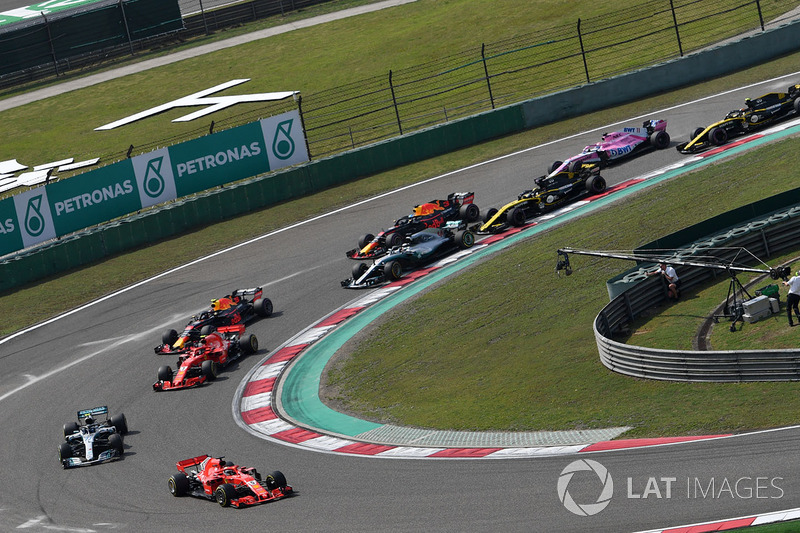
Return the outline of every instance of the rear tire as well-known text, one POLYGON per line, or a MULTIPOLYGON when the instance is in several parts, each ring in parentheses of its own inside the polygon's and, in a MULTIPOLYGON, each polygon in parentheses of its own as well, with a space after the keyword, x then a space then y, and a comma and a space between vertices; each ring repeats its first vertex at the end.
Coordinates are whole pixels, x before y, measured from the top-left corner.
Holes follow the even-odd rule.
POLYGON ((63 427, 64 435, 66 437, 75 433, 79 431, 79 427, 77 423, 73 421, 72 422, 65 423, 63 427))
POLYGON ((172 495, 176 497, 181 497, 186 495, 189 491, 189 481, 187 476, 183 473, 177 473, 169 478, 168 483, 169 490, 172 495))
POLYGON ((548 168, 548 175, 550 174, 560 167, 563 163, 562 161, 554 161, 548 168))
POLYGON ((360 251, 362 249, 374 240, 374 235, 368 233, 361 237, 358 241, 358 247, 360 251))
POLYGON ((216 361, 208 360, 204 360, 201 365, 201 369, 202 375, 211 381, 215 379, 218 375, 218 365, 216 361))
POLYGON ((128 431, 127 421, 124 414, 120 413, 111 417, 110 422, 111 426, 115 427, 117 433, 122 434, 126 434, 128 431))
POLYGON ((459 212, 461 219, 471 222, 478 220, 480 216, 480 210, 478 206, 474 204, 470 203, 471 204, 465 204, 460 207, 459 212))
POLYGON ((268 317, 272 315, 273 311, 273 304, 269 298, 258 298, 253 304, 255 310, 258 315, 262 317, 268 317))
POLYGON ((470 231, 466 230, 462 230, 455 233, 454 239, 459 249, 466 249, 470 248, 474 245, 475 239, 474 234, 470 231))
POLYGON ((591 194, 598 194, 603 192, 606 188, 606 182, 604 178, 599 175, 595 175, 597 176, 592 176, 586 180, 585 189, 591 194))
POLYGON ((162 334, 162 343, 167 344, 171 346, 178 340, 179 336, 178 332, 173 329, 169 329, 162 334))
POLYGON ((279 471, 274 471, 267 475, 265 480, 267 485, 270 490, 274 490, 275 488, 279 488, 283 489, 287 486, 287 482, 285 477, 283 473, 279 471))
POLYGON ((123 455, 124 451, 124 447, 122 438, 118 433, 114 433, 109 436, 108 441, 109 445, 121 455, 123 455))
POLYGON ((258 348, 258 341, 257 337, 253 334, 249 334, 239 339, 239 345, 243 353, 249 355, 257 352, 258 348))
POLYGON ((709 139, 712 144, 719 146, 724 144, 728 141, 728 136, 727 131, 719 127, 714 127, 708 134, 709 139))
POLYGON ((389 280, 398 280, 402 275, 402 268, 401 264, 397 261, 390 261, 384 265, 384 273, 385 277, 389 280))
POLYGON ((652 146, 659 150, 668 148, 670 144, 670 137, 666 131, 661 130, 661 131, 654 132, 650 135, 649 139, 652 146))
POLYGON ((389 249, 401 245, 403 241, 403 236, 397 232, 393 232, 385 236, 386 249, 389 249))
POLYGON ((221 507, 226 507, 230 506, 232 500, 236 498, 236 492, 233 484, 226 483, 217 487, 215 491, 215 498, 221 507))
POLYGON ((507 217, 508 222, 512 225, 518 227, 524 226, 526 222, 526 217, 524 211, 521 207, 517 206, 518 207, 514 207, 508 212, 507 217))
POLYGON ((170 382, 172 381, 173 372, 171 367, 165 365, 159 368, 157 375, 159 381, 170 382))

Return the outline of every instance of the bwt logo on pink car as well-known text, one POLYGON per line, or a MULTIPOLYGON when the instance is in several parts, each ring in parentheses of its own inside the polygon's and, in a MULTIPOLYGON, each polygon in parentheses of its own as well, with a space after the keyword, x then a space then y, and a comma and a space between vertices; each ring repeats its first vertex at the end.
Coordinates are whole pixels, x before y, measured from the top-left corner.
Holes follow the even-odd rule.
POLYGON ((618 148, 610 148, 605 150, 606 154, 611 157, 620 156, 624 155, 630 152, 634 148, 631 146, 625 146, 618 148))

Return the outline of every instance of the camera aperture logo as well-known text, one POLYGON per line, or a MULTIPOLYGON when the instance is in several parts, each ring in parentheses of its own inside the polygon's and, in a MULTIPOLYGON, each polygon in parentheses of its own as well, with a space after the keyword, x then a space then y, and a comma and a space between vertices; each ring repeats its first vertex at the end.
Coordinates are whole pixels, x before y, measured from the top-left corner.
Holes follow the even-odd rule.
POLYGON ((613 481, 611 476, 603 465, 596 461, 588 459, 579 459, 566 466, 562 471, 558 479, 557 488, 559 499, 567 510, 579 516, 592 516, 598 514, 607 507, 613 494, 613 481), (577 472, 593 472, 599 479, 602 486, 601 492, 594 503, 577 503, 570 494, 568 487, 574 476, 577 472))

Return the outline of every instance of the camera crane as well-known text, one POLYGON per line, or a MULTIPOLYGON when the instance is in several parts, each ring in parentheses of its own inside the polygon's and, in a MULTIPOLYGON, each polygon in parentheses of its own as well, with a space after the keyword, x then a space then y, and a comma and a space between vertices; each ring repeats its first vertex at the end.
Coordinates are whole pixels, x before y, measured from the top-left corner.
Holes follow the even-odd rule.
POLYGON ((563 269, 568 277, 572 272, 569 260, 569 254, 584 255, 641 262, 658 263, 662 262, 676 265, 721 270, 727 272, 730 280, 723 316, 732 319, 731 331, 735 330, 736 321, 741 320, 744 312, 742 307, 743 297, 736 294, 745 295, 750 299, 750 295, 737 278, 737 272, 747 272, 767 274, 774 280, 788 280, 791 272, 790 267, 786 266, 771 268, 746 249, 740 248, 713 248, 705 250, 738 250, 733 260, 727 260, 714 256, 697 256, 689 261, 673 255, 682 250, 661 250, 617 251, 587 250, 568 248, 557 249, 558 258, 556 268, 557 275, 563 269), (736 258, 743 252, 762 264, 764 268, 749 267, 735 264, 736 258))

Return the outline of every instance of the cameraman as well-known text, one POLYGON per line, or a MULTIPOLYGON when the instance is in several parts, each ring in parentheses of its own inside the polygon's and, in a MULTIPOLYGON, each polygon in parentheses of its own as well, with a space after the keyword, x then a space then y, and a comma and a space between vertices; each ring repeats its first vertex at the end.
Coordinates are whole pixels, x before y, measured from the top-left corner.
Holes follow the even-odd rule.
MULTIPOLYGON (((660 262, 658 271, 648 273, 647 276, 662 275, 668 284, 668 296, 673 299, 677 300, 679 296, 679 278, 675 270, 672 266, 668 266, 665 262, 660 262)), ((800 280, 798 283, 798 294, 800 294, 800 280)), ((798 313, 798 320, 800 320, 800 313, 798 313)))
POLYGON ((800 303, 800 271, 797 271, 795 276, 786 281, 782 282, 783 285, 789 287, 789 292, 787 298, 787 310, 788 320, 790 327, 794 326, 792 318, 792 310, 794 309, 795 314, 800 322, 800 309, 798 309, 798 303, 800 303))

